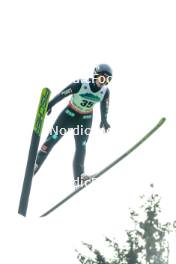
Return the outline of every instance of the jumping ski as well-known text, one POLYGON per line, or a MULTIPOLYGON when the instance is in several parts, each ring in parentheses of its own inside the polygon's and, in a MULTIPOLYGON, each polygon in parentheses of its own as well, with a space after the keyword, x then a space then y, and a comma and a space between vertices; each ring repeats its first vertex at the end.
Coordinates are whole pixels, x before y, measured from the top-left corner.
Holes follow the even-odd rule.
POLYGON ((93 182, 93 180, 98 178, 122 160, 130 154, 141 145, 152 135, 163 125, 166 120, 166 119, 164 116, 147 134, 134 145, 122 155, 107 166, 96 174, 92 176, 92 180, 86 182, 86 184, 81 185, 79 188, 72 192, 57 204, 54 206, 49 210, 40 216, 40 217, 44 217, 50 214, 51 213, 67 201, 82 190, 86 187, 91 183, 93 182))
POLYGON ((28 204, 29 197, 32 183, 33 174, 35 163, 38 148, 41 134, 45 117, 47 111, 49 99, 51 92, 48 88, 43 88, 42 91, 40 98, 39 105, 37 111, 33 130, 32 135, 30 147, 28 157, 25 174, 22 189, 19 206, 18 213, 24 216, 26 216, 28 204))

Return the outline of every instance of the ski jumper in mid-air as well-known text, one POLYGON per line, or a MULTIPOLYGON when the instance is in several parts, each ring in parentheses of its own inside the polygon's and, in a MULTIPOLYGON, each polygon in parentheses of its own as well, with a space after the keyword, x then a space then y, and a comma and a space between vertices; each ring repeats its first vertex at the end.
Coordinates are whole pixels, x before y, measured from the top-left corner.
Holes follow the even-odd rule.
POLYGON ((109 97, 110 93, 107 84, 111 81, 112 77, 112 70, 110 66, 106 64, 99 64, 94 70, 93 78, 89 78, 88 80, 78 80, 70 84, 49 102, 48 107, 47 113, 50 114, 52 109, 54 105, 66 97, 72 95, 70 100, 67 106, 60 114, 56 120, 51 131, 43 145, 38 153, 35 166, 34 175, 39 169, 53 147, 62 137, 69 129, 76 129, 76 133, 74 133, 75 144, 76 148, 74 157, 73 162, 73 173, 74 177, 75 185, 80 185, 82 180, 87 179, 87 176, 84 171, 84 164, 86 152, 86 144, 91 130, 93 114, 93 108, 96 103, 100 102, 101 120, 100 124, 100 128, 102 128, 107 132, 110 127, 109 123, 107 121, 107 116, 109 105, 109 97))

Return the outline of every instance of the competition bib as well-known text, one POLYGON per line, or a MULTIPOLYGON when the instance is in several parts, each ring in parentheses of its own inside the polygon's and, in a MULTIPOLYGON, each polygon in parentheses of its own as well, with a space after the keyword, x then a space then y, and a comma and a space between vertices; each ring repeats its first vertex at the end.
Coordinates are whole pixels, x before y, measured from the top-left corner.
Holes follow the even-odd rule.
POLYGON ((106 86, 103 86, 99 91, 95 92, 92 91, 89 84, 89 83, 84 82, 86 83, 82 83, 82 85, 78 93, 72 95, 71 99, 71 103, 72 105, 75 109, 76 110, 83 113, 87 113, 92 112, 94 105, 98 102, 102 101, 106 92, 107 88, 106 86))

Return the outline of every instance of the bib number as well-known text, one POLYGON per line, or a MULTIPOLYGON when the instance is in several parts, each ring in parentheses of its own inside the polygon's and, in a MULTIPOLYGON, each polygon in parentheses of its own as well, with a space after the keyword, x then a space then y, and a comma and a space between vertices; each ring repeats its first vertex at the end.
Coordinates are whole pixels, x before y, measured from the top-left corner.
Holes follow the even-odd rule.
POLYGON ((93 102, 85 100, 81 100, 83 101, 79 104, 84 107, 90 108, 95 104, 93 102))

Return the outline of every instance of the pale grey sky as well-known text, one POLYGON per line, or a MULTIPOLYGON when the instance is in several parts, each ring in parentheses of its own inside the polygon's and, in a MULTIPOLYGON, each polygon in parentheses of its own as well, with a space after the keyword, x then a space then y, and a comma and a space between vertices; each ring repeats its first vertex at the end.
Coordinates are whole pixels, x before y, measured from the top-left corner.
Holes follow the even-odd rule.
MULTIPOLYGON (((173 203, 176 197, 175 191, 176 107, 175 100, 176 42, 175 35, 176 13, 174 1, 131 1, 127 0, 123 1, 82 1, 78 0, 72 1, 12 1, 8 0, 0 4, 1 45, 0 54, 1 58, 0 65, 1 76, 0 80, 2 97, 1 104, 1 109, 3 128, 1 132, 3 155, 1 185, 2 237, 4 248, 3 256, 8 264, 12 262, 27 263, 39 262, 44 264, 69 263, 77 263, 74 257, 74 249, 79 241, 92 238, 92 242, 101 236, 121 232, 126 225, 128 216, 128 207, 135 205, 139 195, 148 192, 149 183, 154 182, 156 189, 163 197, 163 208, 167 220, 176 219, 176 213, 173 203), (119 156, 136 142, 165 115, 167 122, 159 131, 134 153, 106 174, 100 180, 45 219, 38 219, 39 215, 44 212, 66 195, 72 190, 72 160, 74 152, 74 141, 71 134, 66 135, 58 144, 33 182, 28 214, 28 218, 24 219, 17 214, 18 205, 32 129, 36 110, 41 89, 46 86, 51 89, 53 97, 68 84, 77 78, 84 78, 91 77, 94 67, 101 62, 110 64, 114 72, 113 80, 110 86, 111 94, 110 109, 108 119, 112 128, 108 135, 99 130, 100 117, 99 112, 99 106, 96 107, 92 132, 87 147, 86 172, 91 174, 97 171, 119 156)), ((58 114, 68 102, 68 98, 56 105, 50 116, 46 120, 42 136, 41 143, 47 135, 58 114)))

